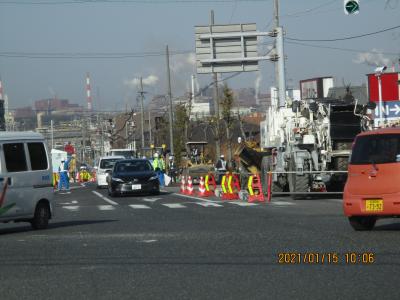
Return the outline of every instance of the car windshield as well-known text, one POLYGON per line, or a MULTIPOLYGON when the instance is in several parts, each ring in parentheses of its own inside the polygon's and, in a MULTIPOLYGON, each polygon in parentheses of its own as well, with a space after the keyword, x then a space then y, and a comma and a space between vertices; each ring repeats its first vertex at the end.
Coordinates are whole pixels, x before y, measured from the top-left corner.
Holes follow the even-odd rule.
POLYGON ((151 165, 148 161, 144 160, 136 160, 138 161, 133 161, 119 162, 115 167, 115 171, 119 173, 128 173, 137 172, 152 171, 153 169, 151 165))
POLYGON ((400 162, 400 134, 374 134, 376 135, 361 136, 357 138, 353 149, 351 157, 350 164, 367 164, 376 163, 376 164, 400 162))
POLYGON ((112 169, 116 161, 121 160, 121 158, 116 158, 112 159, 102 159, 100 163, 100 169, 112 169))

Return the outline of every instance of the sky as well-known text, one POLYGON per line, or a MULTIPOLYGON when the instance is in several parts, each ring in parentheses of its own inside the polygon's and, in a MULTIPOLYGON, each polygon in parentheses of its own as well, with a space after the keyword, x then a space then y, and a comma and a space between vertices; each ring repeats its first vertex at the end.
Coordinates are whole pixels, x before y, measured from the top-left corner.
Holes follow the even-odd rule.
MULTIPOLYGON (((210 12, 214 10, 216 24, 256 23, 259 31, 273 30, 273 0, 90 0, 0 0, 0 74, 3 84, 4 92, 8 95, 10 108, 32 105, 35 100, 56 97, 86 106, 85 75, 90 72, 94 110, 121 110, 135 106, 138 89, 138 78, 143 77, 146 100, 157 94, 165 94, 167 90, 165 49, 167 44, 170 52, 172 91, 173 96, 180 96, 190 89, 191 74, 195 74, 194 59, 194 25, 208 25, 210 12)), ((338 41, 338 39, 373 33, 400 25, 400 0, 360 0, 360 12, 356 15, 344 15, 343 0, 280 0, 280 24, 285 30, 286 79, 288 87, 298 88, 300 80, 322 76, 334 76, 337 87, 344 84, 359 85, 367 82, 365 74, 372 73, 376 65, 398 63, 400 56, 400 27, 380 33, 338 41), (336 39, 336 41, 300 41, 309 39, 319 40, 336 39)), ((267 92, 274 83, 274 65, 269 61, 262 61, 259 72, 242 73, 226 81, 231 88, 258 87, 261 92, 267 92)), ((268 37, 260 40, 259 53, 265 52, 273 39, 268 37)), ((209 84, 213 76, 198 74, 197 79, 201 86, 209 84)), ((219 78, 225 78, 233 74, 223 73, 219 78)))

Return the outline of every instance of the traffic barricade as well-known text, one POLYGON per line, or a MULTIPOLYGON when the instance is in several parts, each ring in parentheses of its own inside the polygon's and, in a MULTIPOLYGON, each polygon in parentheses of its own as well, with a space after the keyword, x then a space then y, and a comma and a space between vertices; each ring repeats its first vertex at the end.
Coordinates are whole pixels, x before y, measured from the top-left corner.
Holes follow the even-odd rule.
POLYGON ((248 196, 248 201, 249 203, 254 202, 264 202, 265 200, 263 193, 261 181, 259 173, 254 175, 251 175, 248 180, 248 184, 247 186, 249 195, 248 196))
POLYGON ((205 187, 206 191, 205 194, 206 196, 210 196, 215 195, 215 191, 217 187, 217 186, 216 182, 215 177, 212 173, 208 173, 205 178, 205 187))
POLYGON ((220 197, 224 200, 235 200, 239 199, 239 195, 238 194, 240 190, 240 183, 239 178, 236 174, 228 173, 222 177, 221 185, 222 191, 222 197, 220 197))
POLYGON ((203 176, 201 176, 200 179, 199 186, 197 194, 197 196, 203 197, 207 197, 205 185, 203 176))
POLYGON ((194 193, 193 184, 191 176, 188 176, 188 182, 186 187, 186 191, 185 194, 188 195, 193 195, 194 193))
POLYGON ((180 192, 181 194, 185 194, 186 192, 186 182, 185 177, 186 176, 182 175, 181 176, 180 182, 181 180, 180 188, 180 192))

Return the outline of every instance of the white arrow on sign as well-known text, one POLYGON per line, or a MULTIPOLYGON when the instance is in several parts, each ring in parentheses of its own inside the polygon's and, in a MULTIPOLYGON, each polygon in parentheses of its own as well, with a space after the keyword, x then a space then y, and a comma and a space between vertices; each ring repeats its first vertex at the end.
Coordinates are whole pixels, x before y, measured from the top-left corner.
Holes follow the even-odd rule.
POLYGON ((396 104, 395 103, 394 107, 389 109, 391 112, 395 112, 396 115, 400 113, 400 107, 396 104))

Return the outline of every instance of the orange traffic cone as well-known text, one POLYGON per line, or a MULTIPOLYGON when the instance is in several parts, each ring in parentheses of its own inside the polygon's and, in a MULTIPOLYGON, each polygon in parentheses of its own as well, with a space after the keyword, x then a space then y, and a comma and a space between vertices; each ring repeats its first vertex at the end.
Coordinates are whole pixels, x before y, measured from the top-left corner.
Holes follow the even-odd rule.
POLYGON ((193 195, 194 193, 192 180, 191 176, 188 176, 188 183, 186 189, 186 194, 189 195, 193 195))
POLYGON ((182 175, 181 178, 180 192, 181 194, 185 194, 186 192, 186 187, 185 176, 182 175))
POLYGON ((208 195, 207 196, 204 180, 202 176, 200 178, 199 188, 199 192, 198 190, 197 195, 203 197, 207 197, 208 195))

